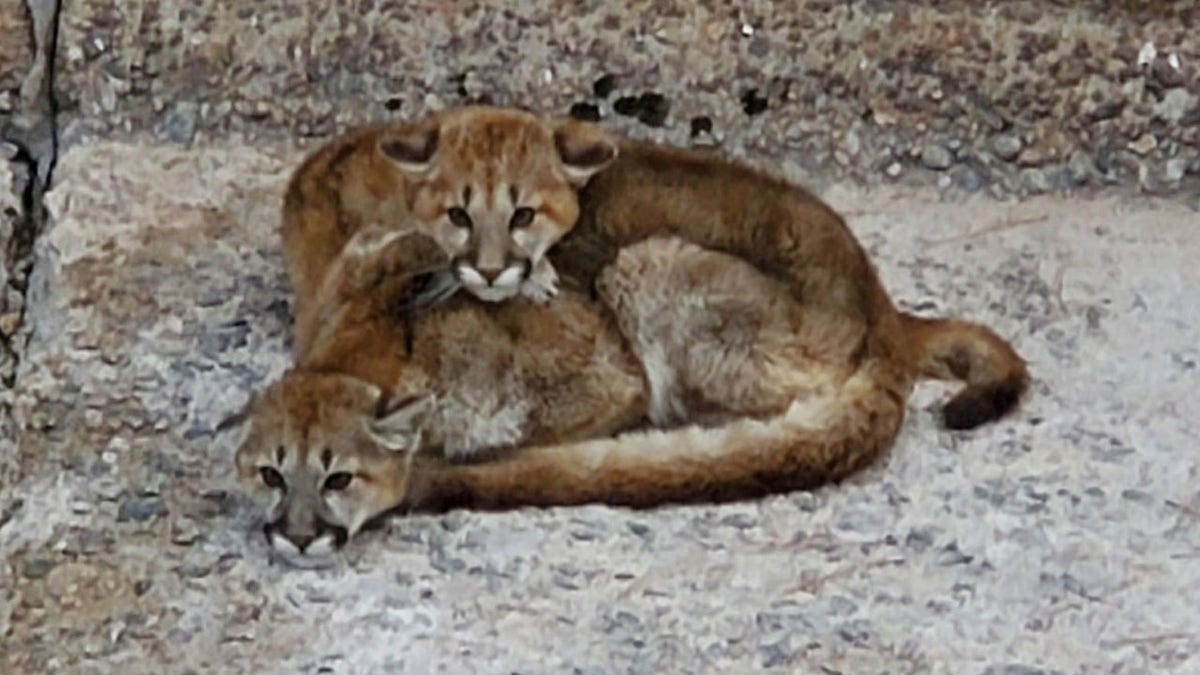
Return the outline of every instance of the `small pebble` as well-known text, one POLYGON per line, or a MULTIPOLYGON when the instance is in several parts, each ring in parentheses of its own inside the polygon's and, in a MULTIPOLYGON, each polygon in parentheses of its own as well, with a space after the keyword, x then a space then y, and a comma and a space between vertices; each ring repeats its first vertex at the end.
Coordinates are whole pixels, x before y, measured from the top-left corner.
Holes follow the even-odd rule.
POLYGON ((1166 161, 1164 173, 1167 180, 1174 183, 1181 181, 1186 174, 1191 161, 1187 158, 1181 157, 1177 157, 1166 161))
POLYGON ((162 133, 169 141, 182 145, 190 145, 194 138, 197 127, 197 117, 199 109, 195 103, 189 102, 179 102, 167 113, 162 122, 162 133))
POLYGON ((1156 108, 1156 113, 1166 121, 1174 123, 1180 122, 1196 105, 1197 97, 1184 88, 1176 88, 1168 91, 1156 108))
POLYGON ((1006 161, 1012 160, 1018 156, 1023 148, 1023 144, 1020 138, 1014 135, 1008 134, 1000 134, 993 138, 991 144, 992 149, 996 156, 1006 161))
POLYGON ((1141 136, 1136 140, 1128 144, 1130 150, 1140 155, 1147 155, 1157 147, 1158 143, 1154 135, 1147 133, 1141 136))
POLYGON ((192 545, 197 539, 199 535, 199 530, 195 523, 192 519, 185 517, 175 521, 172 525, 171 534, 171 542, 178 545, 192 545))
POLYGON ((168 511, 162 498, 155 496, 129 496, 120 505, 117 518, 118 522, 134 521, 139 522, 147 522, 157 517, 165 515, 168 511))
POLYGON ((953 155, 946 147, 939 143, 931 143, 926 145, 921 155, 921 160, 924 166, 933 170, 944 170, 950 167, 953 163, 953 155))
POLYGON ((46 576, 54 566, 54 562, 50 559, 44 558, 34 558, 26 561, 23 571, 23 576, 28 579, 40 579, 46 576))

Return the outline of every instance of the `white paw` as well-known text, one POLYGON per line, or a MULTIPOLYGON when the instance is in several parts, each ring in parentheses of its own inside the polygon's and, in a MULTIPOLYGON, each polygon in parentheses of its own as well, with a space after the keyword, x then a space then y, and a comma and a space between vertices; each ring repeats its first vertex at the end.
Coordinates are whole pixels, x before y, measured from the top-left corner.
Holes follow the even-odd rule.
POLYGON ((525 297, 540 304, 545 304, 558 294, 558 276, 552 265, 547 260, 543 259, 535 264, 531 273, 521 284, 520 293, 525 297))

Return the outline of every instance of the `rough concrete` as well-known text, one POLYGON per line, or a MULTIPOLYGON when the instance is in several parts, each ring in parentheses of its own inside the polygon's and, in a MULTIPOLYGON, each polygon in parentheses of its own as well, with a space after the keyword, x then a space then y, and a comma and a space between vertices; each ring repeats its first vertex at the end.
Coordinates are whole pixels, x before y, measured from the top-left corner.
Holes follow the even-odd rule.
POLYGON ((1194 34, 1200 6, 1188 1, 914 2, 659 3, 536 0, 516 10, 497 2, 254 3, 86 0, 43 0, 0 0, 0 133, 8 140, 0 167, 0 329, 16 328, 18 350, 0 355, 0 375, 19 365, 15 387, 0 389, 0 672, 821 672, 874 673, 1199 672, 1200 493, 1195 445, 1200 324, 1194 295, 1200 216, 1183 205, 1200 193, 1200 44, 1194 34), (434 106, 484 99, 603 119, 606 126, 681 144, 713 145, 824 189, 875 254, 889 287, 908 307, 981 319, 1013 338, 1038 377, 1033 397, 1015 418, 969 434, 937 430, 932 413, 942 388, 922 386, 894 455, 844 486, 717 508, 672 508, 640 513, 597 507, 404 519, 355 543, 341 568, 313 573, 268 566, 252 515, 231 481, 231 449, 211 428, 286 364, 288 306, 275 233, 280 185, 299 157, 293 136, 318 141, 358 121, 417 115, 434 106), (60 142, 68 150, 48 201, 52 218, 31 252, 11 244, 39 233, 42 184, 51 177, 60 142), (1008 203, 961 196, 1083 192, 1086 197, 1008 203), (1126 200, 1134 188, 1183 200, 1126 200))
POLYGON ((1200 216, 1175 202, 1119 199, 944 202, 933 192, 835 190, 827 194, 874 254, 890 289, 907 307, 983 320, 1014 340, 1037 376, 1033 395, 1017 416, 971 433, 939 431, 933 415, 942 387, 921 386, 899 443, 889 460, 839 487, 721 507, 671 508, 639 513, 599 507, 407 518, 355 542, 341 568, 317 572, 271 567, 247 506, 231 481, 232 448, 211 434, 214 423, 285 366, 288 307, 275 233, 281 184, 299 156, 293 147, 228 143, 204 148, 101 142, 71 149, 61 160, 30 299, 33 335, 15 394, 23 479, 0 509, 0 672, 414 672, 820 672, 871 673, 1196 672, 1200 667, 1200 501, 1196 386, 1200 324, 1193 291, 1199 284, 1200 216))
POLYGON ((1163 194, 1200 185, 1200 46, 1192 28, 1200 22, 1200 7, 1192 2, 1045 2, 1041 0, 912 2, 799 0, 745 3, 533 0, 524 3, 369 0, 347 4, 284 0, 237 5, 220 0, 81 0, 66 4, 61 24, 57 83, 66 116, 74 120, 67 139, 128 133, 186 144, 227 137, 327 136, 357 122, 422 114, 432 107, 482 100, 605 119, 613 127, 799 164, 821 181, 898 182, 972 192, 1028 194, 1071 191, 1115 184, 1163 194))
POLYGON ((17 109, 21 86, 33 62, 33 34, 24 0, 0 0, 0 119, 17 109))

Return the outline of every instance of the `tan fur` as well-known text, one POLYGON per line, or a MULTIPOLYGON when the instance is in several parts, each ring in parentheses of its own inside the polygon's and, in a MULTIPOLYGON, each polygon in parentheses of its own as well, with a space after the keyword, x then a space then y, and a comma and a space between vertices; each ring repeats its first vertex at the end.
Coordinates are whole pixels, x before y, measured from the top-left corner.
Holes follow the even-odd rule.
MULTIPOLYGON (((1011 410, 1029 379, 1022 361, 1002 339, 976 323, 908 317, 896 311, 863 251, 839 216, 812 195, 769 175, 707 156, 632 143, 576 195, 573 179, 561 167, 538 174, 537 191, 553 196, 556 230, 566 235, 550 253, 568 288, 598 293, 608 312, 569 290, 545 306, 521 300, 489 305, 463 296, 411 316, 398 312, 428 280, 447 275, 454 253, 437 231, 445 226, 443 197, 460 190, 466 173, 475 188, 496 195, 511 176, 498 169, 513 157, 556 157, 554 123, 472 109, 459 137, 445 131, 453 113, 411 125, 402 133, 367 131, 317 153, 294 177, 284 228, 286 257, 297 293, 298 366, 250 408, 250 439, 238 453, 247 480, 280 443, 306 467, 322 438, 353 438, 362 448, 339 444, 334 450, 393 459, 368 464, 362 484, 389 487, 338 519, 351 533, 386 502, 458 503, 484 507, 597 501, 644 506, 673 501, 736 498, 839 480, 888 448, 903 420, 905 400, 917 375, 964 379, 968 385, 946 408, 948 427, 974 426, 1011 410), (320 181, 319 162, 346 164, 338 179, 387 165, 361 181, 402 191, 372 193, 361 186, 320 181), (438 174, 447 185, 430 192, 413 187, 434 164, 456 168, 438 174), (615 439, 593 440, 630 427, 642 417, 675 430, 634 431, 615 439), (466 465, 455 460, 486 450, 502 450, 496 460, 466 465), (334 396, 313 385, 359 389, 357 396, 334 396), (322 216, 295 205, 327 204, 322 216), (395 140, 381 166, 377 150, 395 140), (472 143, 471 129, 489 129, 472 143)), ((595 131, 572 131, 590 142, 595 131)))
POLYGON ((554 443, 609 435, 639 423, 645 410, 643 374, 610 318, 577 294, 566 293, 546 304, 518 302, 492 306, 462 295, 409 320, 396 309, 411 297, 413 286, 422 274, 444 268, 448 260, 434 242, 418 232, 386 237, 370 226, 353 237, 314 293, 308 318, 297 322, 297 332, 306 335, 307 349, 298 355, 296 365, 247 406, 245 435, 237 455, 240 476, 267 502, 276 549, 303 548, 292 539, 295 534, 303 541, 322 524, 342 542, 369 519, 400 502, 408 486, 408 467, 413 453, 430 448, 453 461, 521 445, 554 443), (338 470, 353 474, 348 488, 330 493, 319 486, 338 470), (265 489, 261 474, 265 467, 279 472, 289 489, 265 489), (320 458, 327 449, 336 461, 324 468, 320 458), (358 242, 365 236, 376 240, 368 246, 358 242), (330 498, 342 500, 337 507, 327 504, 330 498))

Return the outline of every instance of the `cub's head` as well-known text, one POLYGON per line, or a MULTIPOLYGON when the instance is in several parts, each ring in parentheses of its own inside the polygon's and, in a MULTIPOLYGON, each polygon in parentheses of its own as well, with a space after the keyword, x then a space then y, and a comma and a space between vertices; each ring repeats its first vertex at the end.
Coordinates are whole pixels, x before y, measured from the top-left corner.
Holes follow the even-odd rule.
POLYGON ((476 296, 487 301, 501 301, 517 295, 519 287, 549 248, 573 227, 580 213, 576 190, 616 158, 617 146, 599 127, 574 120, 547 120, 519 110, 473 106, 450 109, 384 134, 378 146, 382 155, 400 166, 410 184, 410 210, 422 231, 434 237, 454 262, 454 270, 461 283, 476 296))
POLYGON ((325 563, 366 522, 400 504, 407 490, 411 458, 421 445, 421 424, 432 408, 431 396, 386 399, 375 386, 343 375, 292 372, 255 399, 235 421, 244 435, 235 456, 239 478, 265 509, 264 532, 273 551, 291 563, 309 567, 325 563))

